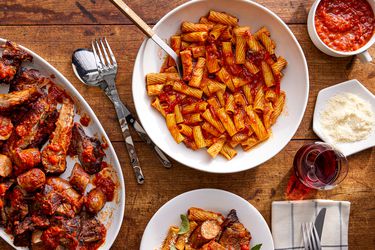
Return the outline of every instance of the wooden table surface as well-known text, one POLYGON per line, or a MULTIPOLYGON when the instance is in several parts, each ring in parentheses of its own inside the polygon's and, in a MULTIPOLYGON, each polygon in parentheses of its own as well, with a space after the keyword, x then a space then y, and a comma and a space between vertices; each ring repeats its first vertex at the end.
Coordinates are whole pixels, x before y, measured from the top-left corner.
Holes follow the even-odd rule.
MULTIPOLYGON (((285 189, 291 174, 292 161, 296 150, 306 143, 319 140, 312 130, 312 115, 317 93, 321 89, 348 79, 353 62, 359 64, 352 58, 335 58, 327 56, 314 47, 308 36, 306 25, 307 14, 312 2, 303 0, 263 0, 257 1, 274 12, 286 22, 297 38, 303 49, 308 63, 310 74, 310 95, 305 115, 298 131, 288 145, 278 154, 267 162, 254 169, 239 173, 224 175, 203 173, 173 162, 173 169, 167 170, 156 160, 150 147, 146 145, 133 133, 134 140, 146 180, 145 185, 138 185, 134 177, 113 106, 100 89, 86 87, 77 80, 71 68, 71 54, 76 48, 90 47, 90 41, 99 36, 106 36, 119 61, 118 87, 122 100, 126 101, 135 113, 131 92, 132 74, 133 66, 138 49, 144 38, 143 34, 107 0, 66 0, 62 1, 52 0, 0 0, 0 37, 14 41, 31 49, 47 60, 68 78, 88 102, 98 116, 114 146, 121 163, 126 185, 126 208, 122 227, 112 249, 138 249, 144 229, 150 219, 160 206, 172 198, 186 191, 201 188, 217 188, 227 190, 243 197, 258 209, 270 226, 271 210, 271 201, 285 200, 285 189)), ((317 198, 339 200, 347 200, 351 202, 351 210, 349 230, 349 241, 350 249, 375 249, 375 149, 373 148, 349 157, 350 170, 346 180, 334 190, 318 192, 308 198, 317 198)), ((134 0, 126 2, 152 26, 165 14, 186 1, 182 0, 134 0)), ((370 73, 364 77, 364 84, 375 94, 375 65, 371 64, 366 66, 370 73)), ((0 240, 0 249, 11 249, 4 241, 0 240)))

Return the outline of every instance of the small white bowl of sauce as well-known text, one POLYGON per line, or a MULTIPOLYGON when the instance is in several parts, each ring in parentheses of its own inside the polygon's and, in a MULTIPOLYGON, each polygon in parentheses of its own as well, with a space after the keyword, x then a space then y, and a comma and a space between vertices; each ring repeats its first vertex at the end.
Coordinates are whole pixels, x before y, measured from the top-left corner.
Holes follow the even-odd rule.
POLYGON ((309 36, 316 47, 326 54, 336 57, 344 57, 356 55, 360 58, 362 62, 369 62, 373 60, 367 50, 375 43, 375 38, 374 34, 375 28, 375 20, 374 16, 375 10, 375 0, 316 0, 310 10, 307 23, 309 36))

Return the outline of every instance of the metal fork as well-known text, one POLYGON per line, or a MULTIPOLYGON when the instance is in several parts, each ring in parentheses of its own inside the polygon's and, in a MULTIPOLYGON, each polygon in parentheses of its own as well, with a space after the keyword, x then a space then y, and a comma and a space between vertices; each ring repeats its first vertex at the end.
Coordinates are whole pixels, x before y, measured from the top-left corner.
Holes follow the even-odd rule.
POLYGON ((313 222, 305 222, 307 223, 302 223, 301 228, 302 226, 302 231, 304 244, 305 250, 321 250, 321 246, 319 237, 317 231, 313 222))
POLYGON ((113 103, 119 120, 123 136, 130 159, 130 162, 132 166, 138 183, 143 185, 144 178, 139 162, 131 135, 129 129, 126 119, 126 116, 122 108, 121 103, 118 92, 116 86, 115 80, 117 73, 117 63, 113 53, 106 39, 99 38, 99 40, 92 41, 92 47, 96 63, 99 73, 107 83, 108 87, 108 91, 113 99, 113 103))

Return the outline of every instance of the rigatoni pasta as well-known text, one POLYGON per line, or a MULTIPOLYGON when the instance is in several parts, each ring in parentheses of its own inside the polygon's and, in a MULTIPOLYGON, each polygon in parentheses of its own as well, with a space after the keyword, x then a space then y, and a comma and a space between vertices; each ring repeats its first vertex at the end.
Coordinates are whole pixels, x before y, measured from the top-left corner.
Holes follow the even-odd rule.
POLYGON ((186 21, 181 24, 181 33, 171 37, 170 41, 172 49, 181 57, 183 68, 183 79, 179 77, 174 62, 168 56, 159 73, 151 73, 146 75, 146 83, 147 93, 153 100, 151 105, 165 117, 168 129, 177 143, 183 142, 186 146, 194 150, 206 148, 209 155, 213 158, 220 154, 229 160, 237 155, 237 146, 246 151, 269 138, 272 132, 271 127, 277 120, 284 108, 286 95, 280 88, 280 82, 283 76, 282 72, 287 65, 287 60, 281 56, 276 57, 276 42, 272 40, 270 31, 265 26, 253 33, 251 26, 240 26, 237 18, 229 14, 212 10, 206 17, 201 17, 199 23, 186 21))

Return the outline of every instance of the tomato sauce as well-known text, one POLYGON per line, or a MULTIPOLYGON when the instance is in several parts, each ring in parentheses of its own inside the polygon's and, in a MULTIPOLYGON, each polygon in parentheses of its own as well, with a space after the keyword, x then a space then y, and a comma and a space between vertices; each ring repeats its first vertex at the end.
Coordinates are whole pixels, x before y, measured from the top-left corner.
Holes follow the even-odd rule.
POLYGON ((83 126, 87 127, 89 124, 91 120, 89 116, 85 114, 80 118, 80 122, 82 125, 83 126))
POLYGON ((367 0, 322 0, 317 9, 315 19, 315 24, 316 30, 321 40, 327 45, 334 50, 348 52, 357 50, 366 44, 373 37, 375 21, 373 11, 367 0))

